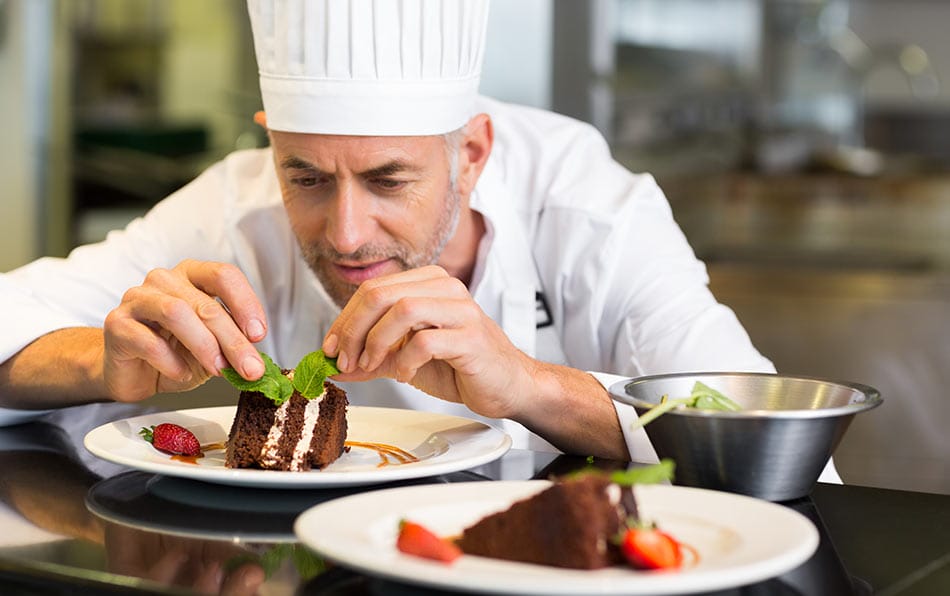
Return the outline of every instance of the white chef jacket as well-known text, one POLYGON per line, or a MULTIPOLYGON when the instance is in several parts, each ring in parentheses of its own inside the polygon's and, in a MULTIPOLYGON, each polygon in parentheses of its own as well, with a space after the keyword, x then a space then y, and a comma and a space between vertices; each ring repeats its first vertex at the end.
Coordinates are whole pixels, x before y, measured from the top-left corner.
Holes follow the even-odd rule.
MULTIPOLYGON (((624 377, 679 371, 775 371, 771 362, 758 353, 731 310, 717 302, 707 288, 707 274, 674 221, 669 204, 651 176, 631 173, 612 159, 606 142, 592 126, 546 111, 479 98, 479 109, 492 117, 495 133, 494 149, 471 197, 471 207, 484 215, 487 232, 480 245, 471 290, 474 299, 520 349, 536 357, 594 372, 604 385, 624 377)), ((45 258, 0 276, 0 362, 7 359, 40 335, 69 326, 101 326, 107 313, 118 305, 126 289, 141 284, 147 272, 156 267, 171 268, 186 258, 234 263, 244 272, 266 309, 269 334, 257 346, 284 366, 292 366, 306 353, 317 349, 339 310, 302 259, 284 210, 269 148, 233 153, 120 231, 112 231, 104 242, 75 249, 66 259, 45 258)), ((385 379, 344 385, 352 403, 426 410, 479 418, 462 405, 444 402, 395 381, 385 379)), ((633 408, 616 405, 632 458, 641 461, 656 458, 643 431, 629 432, 633 408)), ((546 442, 510 420, 490 420, 510 433, 515 447, 551 448, 546 442)), ((7 422, 33 414, 6 410, 7 422)))

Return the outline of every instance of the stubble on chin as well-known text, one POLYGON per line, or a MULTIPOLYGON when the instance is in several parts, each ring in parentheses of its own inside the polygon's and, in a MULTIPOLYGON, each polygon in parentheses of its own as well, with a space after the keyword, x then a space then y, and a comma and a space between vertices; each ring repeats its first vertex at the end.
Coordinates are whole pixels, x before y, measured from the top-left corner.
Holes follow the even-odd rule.
POLYGON ((398 265, 401 272, 412 268, 406 260, 402 250, 381 250, 365 246, 353 253, 347 254, 338 253, 330 248, 317 244, 301 245, 301 252, 304 259, 316 276, 327 293, 340 308, 344 307, 349 301, 360 286, 342 280, 334 271, 334 263, 341 262, 373 262, 383 260, 391 260, 398 265))
POLYGON ((437 263, 446 245, 454 234, 459 221, 461 201, 453 183, 447 193, 435 230, 425 248, 415 253, 406 245, 395 243, 389 246, 364 245, 354 252, 347 254, 339 253, 329 246, 317 242, 305 244, 298 238, 298 243, 303 258, 320 282, 327 293, 340 308, 344 308, 360 286, 345 282, 334 273, 334 263, 343 262, 371 262, 390 260, 398 265, 399 271, 405 271, 437 263))

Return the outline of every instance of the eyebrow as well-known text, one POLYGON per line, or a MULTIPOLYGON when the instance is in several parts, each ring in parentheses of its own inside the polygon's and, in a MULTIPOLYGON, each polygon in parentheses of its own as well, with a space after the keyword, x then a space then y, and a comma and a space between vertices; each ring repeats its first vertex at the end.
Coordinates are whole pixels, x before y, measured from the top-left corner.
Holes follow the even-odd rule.
MULTIPOLYGON (((418 172, 420 168, 400 160, 394 160, 383 165, 358 173, 361 177, 366 178, 385 177, 404 172, 418 172)), ((307 170, 315 173, 326 174, 322 170, 311 163, 295 155, 284 157, 280 162, 282 169, 290 169, 307 170)))
POLYGON ((297 156, 292 155, 283 158, 280 162, 281 167, 284 169, 295 169, 319 171, 319 169, 311 163, 297 156))

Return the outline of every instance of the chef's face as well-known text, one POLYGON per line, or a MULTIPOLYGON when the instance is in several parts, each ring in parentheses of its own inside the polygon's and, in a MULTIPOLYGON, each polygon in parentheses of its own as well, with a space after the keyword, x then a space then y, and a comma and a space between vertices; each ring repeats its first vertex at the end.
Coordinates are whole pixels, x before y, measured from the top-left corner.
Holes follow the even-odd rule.
POLYGON ((271 131, 271 142, 286 211, 304 257, 334 301, 342 308, 364 280, 439 262, 439 256, 454 232, 458 220, 461 200, 454 183, 451 145, 453 135, 416 137, 364 137, 306 134, 271 131))

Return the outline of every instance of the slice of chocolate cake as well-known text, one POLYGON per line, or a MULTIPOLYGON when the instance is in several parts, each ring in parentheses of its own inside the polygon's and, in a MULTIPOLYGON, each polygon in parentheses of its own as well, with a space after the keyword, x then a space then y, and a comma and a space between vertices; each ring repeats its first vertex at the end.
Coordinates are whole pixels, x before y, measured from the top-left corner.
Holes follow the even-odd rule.
POLYGON ((529 563, 579 569, 596 569, 623 562, 623 556, 613 539, 620 533, 628 514, 628 506, 634 508, 632 488, 614 483, 608 476, 599 474, 584 474, 579 476, 558 481, 550 487, 531 497, 515 503, 506 510, 487 516, 465 530, 457 542, 462 551, 469 554, 529 563))
POLYGON ((348 403, 345 391, 326 380, 323 393, 311 399, 306 398, 296 391, 280 405, 259 391, 242 391, 227 442, 226 466, 230 468, 253 468, 296 471, 306 471, 314 468, 322 469, 337 459, 343 452, 347 430, 346 409, 348 403))

